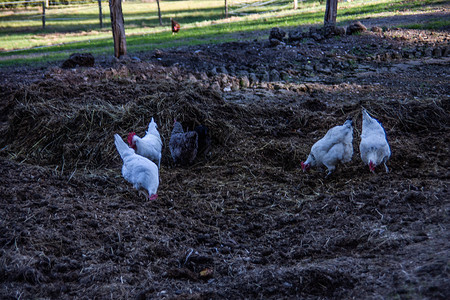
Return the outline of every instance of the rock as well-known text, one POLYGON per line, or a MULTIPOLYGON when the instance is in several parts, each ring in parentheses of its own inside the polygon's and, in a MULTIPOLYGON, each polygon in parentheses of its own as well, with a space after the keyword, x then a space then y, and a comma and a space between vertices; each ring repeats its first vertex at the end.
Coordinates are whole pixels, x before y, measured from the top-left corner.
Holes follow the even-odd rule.
POLYGON ((320 41, 322 40, 326 38, 322 35, 318 33, 312 33, 310 36, 316 41, 320 41))
POLYGON ((258 79, 255 73, 250 73, 249 76, 249 78, 252 83, 256 83, 258 80, 258 79))
POLYGON ((445 57, 450 55, 450 46, 446 46, 443 48, 442 55, 443 56, 445 57))
POLYGON ((329 74, 333 73, 332 72, 331 68, 327 67, 325 67, 319 66, 318 68, 317 66, 317 71, 321 73, 329 74))
POLYGON ((229 73, 227 69, 224 67, 226 66, 222 66, 219 68, 220 72, 220 73, 227 74, 229 73))
POLYGON ((281 40, 276 39, 272 38, 273 39, 269 39, 269 45, 270 47, 274 47, 279 45, 281 44, 281 40))
POLYGON ((238 91, 240 87, 240 85, 238 81, 237 80, 233 80, 232 83, 232 91, 238 91))
POLYGON ((441 48, 437 47, 438 48, 433 49, 432 53, 433 57, 440 57, 442 56, 442 52, 441 48))
POLYGON ((345 28, 341 27, 334 27, 334 35, 338 36, 342 36, 345 35, 346 31, 345 28))
POLYGON ((280 75, 281 80, 288 82, 291 78, 289 74, 290 73, 285 72, 287 71, 282 71, 281 70, 280 75))
POLYGON ((249 72, 245 70, 242 70, 238 72, 238 75, 242 77, 244 76, 248 77, 249 76, 249 72))
POLYGON ((324 37, 329 38, 333 36, 341 36, 345 35, 345 30, 343 27, 339 27, 330 25, 322 28, 321 33, 322 33, 324 37))
POLYGON ((371 26, 371 31, 377 33, 382 33, 383 31, 383 29, 382 28, 377 26, 373 26, 372 28, 371 26))
POLYGON ((290 42, 299 41, 306 37, 305 36, 305 35, 301 29, 299 29, 289 32, 288 37, 288 41, 290 42))
POLYGON ((297 87, 296 91, 299 92, 307 92, 309 89, 305 84, 301 84, 297 87))
POLYGON ((241 87, 246 88, 248 88, 250 86, 250 82, 247 76, 243 76, 240 80, 240 82, 239 82, 241 87))
POLYGON ((204 81, 207 81, 208 79, 208 77, 206 73, 205 72, 201 72, 203 73, 200 73, 200 79, 204 81))
POLYGON ((268 71, 264 71, 260 76, 261 81, 263 81, 268 82, 270 79, 270 75, 268 71))
POLYGON ((217 81, 215 82, 211 85, 211 88, 216 91, 220 91, 221 87, 220 89, 220 85, 217 81))
POLYGON ((189 73, 188 76, 188 81, 190 82, 194 82, 192 83, 197 82, 197 78, 191 73, 189 73))
POLYGON ((153 57, 156 58, 160 58, 162 57, 164 52, 158 49, 157 48, 154 52, 153 57))
POLYGON ((284 30, 277 27, 275 27, 271 29, 269 37, 269 40, 274 39, 278 39, 276 40, 282 41, 286 34, 286 32, 284 30))
POLYGON ((401 53, 397 52, 393 52, 392 54, 392 58, 395 59, 401 59, 402 57, 401 53))
POLYGON ((314 27, 310 27, 308 37, 314 39, 316 41, 320 41, 324 39, 325 38, 323 32, 324 30, 321 28, 314 27))
POLYGON ((281 50, 285 48, 286 46, 287 45, 283 42, 280 42, 280 44, 276 46, 276 50, 281 50))
POLYGON ((279 81, 280 79, 280 74, 277 70, 273 69, 272 71, 271 69, 270 76, 270 80, 273 81, 279 81))
POLYGON ((219 74, 217 73, 217 69, 218 68, 214 67, 209 71, 209 75, 212 76, 219 74))
POLYGON ((384 61, 390 61, 391 59, 391 53, 387 52, 385 53, 381 56, 381 60, 384 61))
POLYGON ((432 55, 432 53, 433 49, 428 47, 424 49, 423 55, 427 57, 433 56, 432 55))
POLYGON ((126 63, 124 64, 131 62, 132 60, 130 56, 126 55, 121 55, 119 58, 119 62, 122 63, 126 63))
POLYGON ((62 67, 63 68, 74 68, 78 66, 85 67, 92 67, 94 66, 95 60, 92 54, 90 53, 74 53, 70 55, 69 59, 63 62, 62 67))
POLYGON ((221 74, 220 78, 220 82, 224 85, 229 83, 230 79, 229 78, 226 74, 221 74))
POLYGON ((314 72, 314 67, 310 64, 306 64, 303 66, 303 70, 312 72, 313 70, 314 72))
POLYGON ((409 50, 405 50, 404 52, 403 50, 403 58, 407 58, 410 59, 414 58, 414 54, 413 51, 409 50))
POLYGON ((351 35, 356 33, 360 33, 365 31, 368 29, 359 21, 356 22, 351 24, 347 27, 346 33, 347 35, 351 35))

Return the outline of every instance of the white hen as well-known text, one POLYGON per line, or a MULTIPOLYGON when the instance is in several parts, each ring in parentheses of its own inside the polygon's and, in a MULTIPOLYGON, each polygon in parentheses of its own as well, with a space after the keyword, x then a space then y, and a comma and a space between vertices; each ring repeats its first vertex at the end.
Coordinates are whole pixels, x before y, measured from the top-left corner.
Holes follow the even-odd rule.
POLYGON ((129 146, 135 149, 136 153, 149 159, 156 163, 160 169, 162 143, 160 135, 157 129, 157 125, 152 117, 151 121, 149 124, 148 129, 145 136, 141 138, 133 132, 129 132, 128 139, 129 146))
POLYGON ((301 163, 302 170, 306 171, 315 166, 326 166, 328 170, 327 177, 335 170, 336 166, 339 162, 345 163, 351 161, 353 153, 353 147, 352 143, 353 137, 353 122, 349 119, 342 125, 333 127, 327 132, 325 136, 314 144, 306 161, 301 163))
POLYGON ((124 179, 133 184, 134 188, 139 191, 142 188, 148 191, 150 200, 154 200, 159 196, 156 194, 159 184, 159 179, 158 168, 155 163, 148 159, 135 153, 134 149, 130 148, 126 144, 118 134, 115 134, 115 145, 123 161, 122 172, 124 179))
POLYGON ((373 172, 375 171, 375 167, 383 163, 388 174, 389 170, 386 164, 391 155, 390 147, 387 140, 385 131, 381 124, 374 118, 373 119, 364 108, 362 111, 362 127, 360 147, 360 152, 362 161, 369 166, 370 171, 373 172))

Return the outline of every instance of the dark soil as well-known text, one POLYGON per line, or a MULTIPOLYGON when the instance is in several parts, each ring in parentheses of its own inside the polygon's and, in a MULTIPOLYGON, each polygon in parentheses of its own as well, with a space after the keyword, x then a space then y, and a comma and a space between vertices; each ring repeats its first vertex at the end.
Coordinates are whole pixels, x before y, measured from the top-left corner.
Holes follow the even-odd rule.
POLYGON ((41 69, 1 69, 0 122, 0 298, 5 299, 280 299, 394 299, 450 299, 450 196, 448 183, 450 178, 450 83, 449 32, 385 28, 380 32, 367 31, 357 35, 317 39, 285 40, 273 47, 266 38, 252 41, 155 51, 117 62, 103 60, 91 68, 64 69, 52 66, 41 69), (143 134, 152 116, 159 125, 164 144, 158 200, 149 202, 121 177, 121 161, 113 142, 113 133, 124 136, 131 131, 143 134), (342 123, 351 116, 355 122, 353 160, 325 179, 322 170, 302 173, 299 163, 306 158, 312 145, 331 127, 342 123), (388 164, 391 172, 386 174, 383 167, 373 175, 359 158, 359 135, 361 128, 361 107, 365 107, 384 124, 393 154, 388 164), (203 123, 211 129, 212 147, 197 158, 194 165, 185 168, 173 166, 167 145, 174 116, 188 129, 203 123))

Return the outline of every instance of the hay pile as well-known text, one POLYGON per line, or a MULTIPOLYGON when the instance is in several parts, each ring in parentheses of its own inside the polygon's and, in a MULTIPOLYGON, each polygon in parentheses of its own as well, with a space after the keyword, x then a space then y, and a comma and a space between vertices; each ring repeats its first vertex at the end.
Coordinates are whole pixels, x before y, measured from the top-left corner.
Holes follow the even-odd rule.
POLYGON ((379 115, 389 120, 390 126, 398 126, 402 131, 416 133, 424 133, 450 129, 450 101, 447 99, 427 99, 419 101, 395 101, 371 103, 369 106, 371 111, 375 111, 379 115))
MULTIPOLYGON (((138 82, 118 76, 104 80, 89 80, 75 86, 69 86, 66 80, 49 78, 21 88, 10 95, 8 113, 9 117, 8 126, 1 138, 1 144, 4 151, 17 160, 40 165, 60 166, 60 171, 83 168, 92 169, 108 167, 117 155, 113 140, 113 134, 118 133, 124 137, 131 131, 144 135, 151 117, 154 117, 158 125, 164 144, 168 144, 174 118, 180 120, 186 128, 191 129, 198 124, 205 124, 210 128, 214 144, 225 146, 233 135, 234 130, 229 121, 239 113, 239 107, 226 104, 218 93, 194 84, 187 85, 171 80, 158 81, 152 78, 138 82), (118 93, 116 97, 109 96, 115 92, 118 93)), ((168 148, 166 147, 164 157, 168 157, 168 148)))

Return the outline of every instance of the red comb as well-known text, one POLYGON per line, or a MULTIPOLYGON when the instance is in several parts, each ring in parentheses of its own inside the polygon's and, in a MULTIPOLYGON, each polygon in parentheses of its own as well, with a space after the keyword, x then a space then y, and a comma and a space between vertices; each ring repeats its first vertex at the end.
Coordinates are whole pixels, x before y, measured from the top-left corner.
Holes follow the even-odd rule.
POLYGON ((130 147, 131 147, 133 143, 132 142, 133 137, 137 134, 134 132, 130 132, 128 135, 128 136, 127 140, 130 147))

